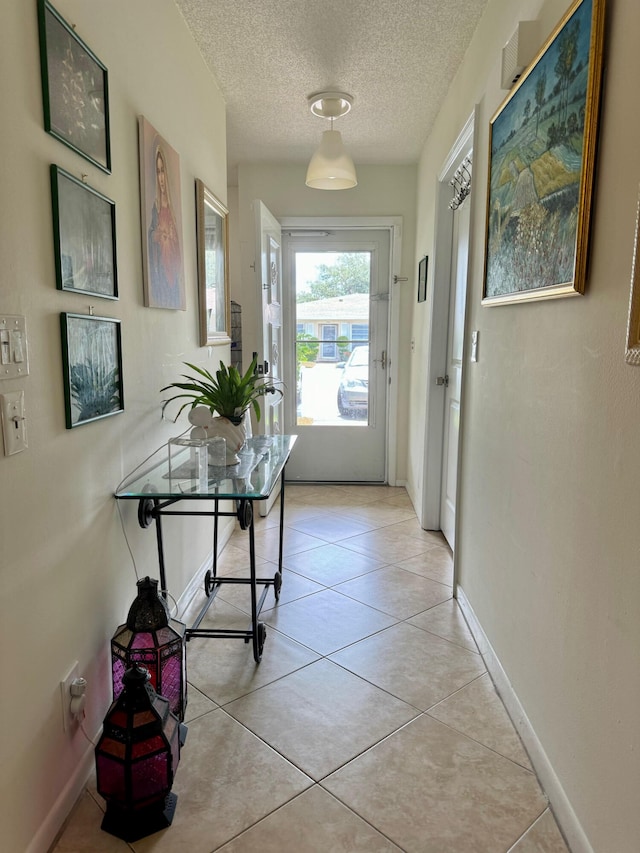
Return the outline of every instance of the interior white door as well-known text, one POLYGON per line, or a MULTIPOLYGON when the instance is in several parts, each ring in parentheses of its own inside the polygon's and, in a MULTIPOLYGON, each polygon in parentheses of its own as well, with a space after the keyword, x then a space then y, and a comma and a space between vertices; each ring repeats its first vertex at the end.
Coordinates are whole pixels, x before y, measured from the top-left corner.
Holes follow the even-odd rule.
POLYGON ((468 199, 453 214, 453 227, 449 319, 446 374, 444 378, 445 386, 444 431, 440 522, 443 534, 453 550, 455 546, 455 526, 461 387, 468 258, 469 212, 468 199))
MULTIPOLYGON (((260 294, 261 312, 261 346, 258 352, 258 370, 278 387, 282 387, 282 253, 280 224, 261 200, 255 200, 254 205, 256 244, 259 260, 256 264, 256 284, 260 294)), ((267 394, 262 399, 262 416, 256 430, 266 435, 276 435, 282 432, 283 416, 282 396, 278 394, 267 394)), ((267 501, 262 501, 260 505, 260 515, 266 515, 277 498, 280 490, 278 485, 267 501)))
POLYGON ((285 384, 287 389, 284 414, 286 431, 298 434, 296 449, 287 467, 287 479, 312 482, 384 482, 386 477, 387 388, 389 373, 387 367, 387 334, 389 306, 389 232, 382 230, 338 230, 321 237, 290 236, 283 237, 285 298, 285 384))

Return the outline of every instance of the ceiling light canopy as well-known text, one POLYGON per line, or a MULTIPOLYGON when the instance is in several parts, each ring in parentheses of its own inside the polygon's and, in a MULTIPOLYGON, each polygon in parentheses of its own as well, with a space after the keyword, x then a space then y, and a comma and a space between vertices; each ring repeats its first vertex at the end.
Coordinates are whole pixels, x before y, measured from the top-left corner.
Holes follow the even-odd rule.
POLYGON ((308 101, 311 112, 318 117, 331 119, 331 129, 323 132, 321 144, 312 157, 307 170, 306 185, 312 188, 330 190, 347 189, 357 186, 357 179, 353 161, 344 147, 340 133, 333 130, 333 120, 348 113, 354 100, 349 94, 338 92, 320 92, 308 97, 308 101))

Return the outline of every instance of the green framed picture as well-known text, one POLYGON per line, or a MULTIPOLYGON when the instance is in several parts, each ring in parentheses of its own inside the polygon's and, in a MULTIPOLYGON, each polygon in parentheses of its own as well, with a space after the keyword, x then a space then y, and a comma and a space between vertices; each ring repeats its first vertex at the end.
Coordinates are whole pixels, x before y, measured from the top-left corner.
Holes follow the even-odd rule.
POLYGON ((47 0, 38 0, 39 37, 44 119, 45 130, 107 173, 111 172, 108 87, 108 72, 103 64, 47 0))
POLYGON ((62 312, 60 316, 61 328, 65 408, 66 428, 70 429, 100 419, 123 412, 124 405, 122 374, 121 327, 118 319, 62 312))
POLYGON ((56 282, 58 289, 90 294, 111 299, 118 299, 115 227, 115 203, 110 199, 57 166, 51 165, 50 170, 51 178, 56 282))
POLYGON ((589 225, 592 205, 601 82, 604 21, 604 0, 575 0, 542 49, 490 121, 490 133, 483 304, 499 304, 583 294, 587 275, 589 225))

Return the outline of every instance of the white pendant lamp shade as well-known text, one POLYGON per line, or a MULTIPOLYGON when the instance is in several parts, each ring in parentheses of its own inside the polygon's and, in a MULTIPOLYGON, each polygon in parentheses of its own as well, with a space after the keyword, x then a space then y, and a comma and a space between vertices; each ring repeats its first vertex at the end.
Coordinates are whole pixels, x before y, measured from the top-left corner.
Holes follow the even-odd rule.
POLYGON ((306 185, 316 189, 335 190, 351 188, 357 186, 357 178, 353 161, 345 149, 339 131, 329 130, 323 132, 321 144, 312 157, 307 170, 306 185))
POLYGON ((348 189, 358 185, 353 161, 344 148, 340 132, 333 130, 333 120, 342 116, 349 112, 353 100, 351 96, 341 92, 321 92, 307 97, 311 112, 316 116, 331 120, 331 130, 323 132, 321 143, 312 157, 307 170, 306 185, 314 189, 333 190, 348 189))

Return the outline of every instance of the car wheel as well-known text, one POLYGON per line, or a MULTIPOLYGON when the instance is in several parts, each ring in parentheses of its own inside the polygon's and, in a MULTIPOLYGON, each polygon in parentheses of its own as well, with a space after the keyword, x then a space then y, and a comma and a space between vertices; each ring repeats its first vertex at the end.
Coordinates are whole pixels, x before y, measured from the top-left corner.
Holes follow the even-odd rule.
POLYGON ((337 396, 337 404, 338 410, 341 416, 345 416, 345 417, 349 415, 349 410, 345 406, 342 399, 342 393, 341 389, 338 389, 337 396))

